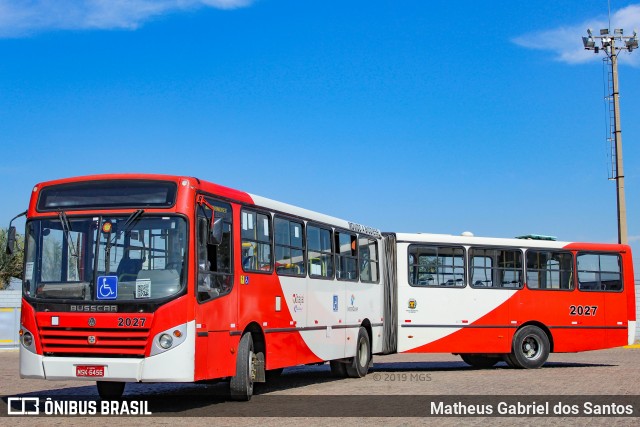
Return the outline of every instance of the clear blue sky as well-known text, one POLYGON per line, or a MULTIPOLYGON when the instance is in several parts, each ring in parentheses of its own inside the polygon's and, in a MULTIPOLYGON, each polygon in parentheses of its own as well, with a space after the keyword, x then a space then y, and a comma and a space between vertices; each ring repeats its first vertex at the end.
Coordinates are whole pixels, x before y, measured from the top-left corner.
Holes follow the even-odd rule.
MULTIPOLYGON (((31 187, 39 181, 78 175, 114 172, 150 172, 193 176, 390 231, 415 231, 457 234, 468 229, 478 235, 508 237, 529 233, 552 234, 565 241, 616 241, 615 183, 608 181, 602 57, 582 50, 581 38, 588 28, 607 27, 607 0, 549 2, 258 0, 132 0, 127 2, 19 0, 0 0, 0 201, 0 225, 27 207, 31 187)), ((629 231, 636 253, 640 256, 640 119, 640 50, 621 57, 620 81, 629 231)), ((640 3, 612 0, 612 26, 640 30, 640 3)))

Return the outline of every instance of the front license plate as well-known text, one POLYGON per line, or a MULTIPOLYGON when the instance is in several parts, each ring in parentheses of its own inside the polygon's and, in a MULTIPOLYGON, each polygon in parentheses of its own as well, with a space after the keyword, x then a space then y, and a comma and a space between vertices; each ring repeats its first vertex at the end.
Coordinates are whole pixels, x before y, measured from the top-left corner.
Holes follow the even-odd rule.
POLYGON ((105 366, 76 366, 76 377, 104 377, 105 366))

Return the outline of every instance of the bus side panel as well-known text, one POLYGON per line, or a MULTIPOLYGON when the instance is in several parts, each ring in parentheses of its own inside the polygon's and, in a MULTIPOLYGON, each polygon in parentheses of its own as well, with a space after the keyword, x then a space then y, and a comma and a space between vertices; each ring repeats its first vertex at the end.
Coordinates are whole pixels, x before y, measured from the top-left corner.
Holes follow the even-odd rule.
POLYGON ((602 328, 596 329, 583 329, 558 327, 551 329, 554 344, 553 353, 568 353, 584 351, 597 350, 605 348, 604 344, 606 337, 606 330, 602 328))
POLYGON ((627 318, 628 320, 627 325, 628 331, 627 344, 631 345, 635 342, 636 322, 636 305, 635 284, 634 269, 631 250, 630 247, 623 256, 624 262, 624 290, 627 297, 627 318))
POLYGON ((266 334, 266 344, 267 348, 266 363, 266 369, 276 369, 291 366, 291 360, 295 359, 297 362, 299 349, 302 350, 303 345, 300 345, 302 340, 298 333, 288 331, 284 332, 271 332, 266 334))
POLYGON ((241 273, 243 279, 240 280, 238 298, 238 320, 237 329, 242 332, 252 323, 258 326, 263 332, 265 336, 266 352, 266 369, 272 369, 306 363, 314 363, 322 360, 322 356, 311 349, 315 336, 309 339, 308 334, 315 331, 298 331, 306 327, 308 312, 315 302, 309 301, 305 289, 305 278, 278 276, 274 273, 241 273))
POLYGON ((508 322, 509 308, 509 300, 516 291, 500 289, 474 289, 470 287, 460 288, 440 288, 436 287, 422 288, 405 286, 400 288, 399 305, 399 321, 400 325, 398 351, 403 352, 500 353, 510 351, 512 327, 508 322))
POLYGON ((306 306, 306 278, 279 276, 274 273, 272 278, 277 285, 271 305, 265 309, 270 311, 268 327, 265 328, 267 352, 266 359, 266 369, 273 369, 291 366, 302 362, 301 360, 308 359, 310 351, 304 344, 304 342, 297 329, 306 325, 306 317, 307 313, 306 306))
POLYGON ((610 291, 597 292, 603 295, 605 318, 601 325, 607 329, 605 336, 603 348, 614 347, 633 343, 635 338, 635 323, 636 319, 634 273, 631 248, 627 245, 605 245, 593 243, 574 243, 566 247, 570 249, 580 251, 590 251, 604 253, 618 253, 622 258, 622 268, 623 288, 622 292, 610 291))
POLYGON ((633 265, 630 249, 622 252, 623 272, 623 290, 620 292, 606 292, 605 297, 607 324, 608 327, 606 341, 607 347, 614 347, 632 344, 635 338, 635 322, 636 318, 635 303, 635 289, 633 265), (633 329, 629 330, 630 324, 633 329))
MULTIPOLYGON (((352 282, 346 282, 346 324, 350 326, 346 329, 345 352, 345 357, 353 357, 356 353, 356 344, 360 327, 366 319, 371 325, 380 325, 382 321, 381 285, 374 283, 352 282)), ((370 337, 372 350, 381 348, 379 341, 378 332, 379 328, 372 327, 371 332, 373 336, 370 337)))
MULTIPOLYGON (((628 306, 627 296, 624 290, 620 292, 606 292, 604 296, 605 302, 605 323, 607 327, 606 334, 606 347, 610 348, 613 347, 623 346, 628 344, 628 334, 629 316, 627 312, 627 304, 628 306)), ((633 287, 633 283, 624 283, 624 286, 629 286, 633 287)))
POLYGON ((235 374, 235 350, 238 340, 231 337, 230 333, 233 329, 231 325, 236 323, 236 304, 238 292, 236 285, 230 294, 201 304, 196 302, 196 367, 195 378, 199 380, 217 378, 228 376, 235 374))
POLYGON ((551 334, 554 352, 570 352, 590 350, 603 348, 605 344, 605 302, 603 293, 597 292, 583 292, 575 290, 555 290, 533 289, 523 288, 512 301, 510 321, 519 326, 528 323, 535 323, 540 324, 547 328, 551 334), (585 315, 585 306, 589 306, 589 315, 585 315))
POLYGON ((299 355, 298 362, 302 364, 318 362, 322 360, 330 360, 344 357, 345 351, 344 345, 346 336, 345 329, 334 326, 346 324, 345 318, 347 306, 345 299, 345 282, 308 278, 303 281, 306 285, 306 289, 302 295, 299 291, 301 287, 295 287, 293 282, 281 276, 284 291, 288 298, 289 309, 293 318, 297 320, 296 327, 305 329, 297 333, 301 341, 298 346, 299 355), (337 307, 334 307, 334 297, 338 302, 337 307), (298 296, 297 300, 292 299, 294 294, 298 296), (304 294, 304 301, 299 297, 304 294))

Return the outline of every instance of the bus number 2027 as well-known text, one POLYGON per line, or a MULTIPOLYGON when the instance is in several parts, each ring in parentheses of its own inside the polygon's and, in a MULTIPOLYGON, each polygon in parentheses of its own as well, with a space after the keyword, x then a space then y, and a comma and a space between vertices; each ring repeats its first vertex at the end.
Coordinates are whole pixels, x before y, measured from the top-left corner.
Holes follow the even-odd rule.
POLYGON ((146 320, 146 318, 136 318, 138 317, 130 318, 124 318, 120 317, 119 319, 118 317, 118 327, 144 327, 146 320))
POLYGON ((591 306, 571 305, 570 308, 570 315, 573 316, 595 316, 598 308, 598 306, 591 306))

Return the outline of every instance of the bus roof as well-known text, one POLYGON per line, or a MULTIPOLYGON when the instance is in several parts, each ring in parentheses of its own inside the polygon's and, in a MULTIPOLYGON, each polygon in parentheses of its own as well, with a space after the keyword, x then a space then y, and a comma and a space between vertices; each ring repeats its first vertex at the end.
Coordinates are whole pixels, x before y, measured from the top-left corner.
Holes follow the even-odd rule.
POLYGON ((567 242, 544 240, 526 240, 514 238, 499 238, 491 237, 469 236, 423 233, 397 233, 396 236, 397 241, 423 243, 438 243, 451 244, 474 245, 506 246, 507 247, 530 247, 563 248, 573 242, 567 242))
POLYGON ((324 223, 380 238, 381 234, 380 230, 317 212, 249 193, 196 178, 174 175, 152 174, 111 174, 93 175, 73 177, 43 182, 36 185, 35 189, 41 190, 45 187, 93 181, 126 180, 153 180, 174 182, 178 185, 188 185, 201 191, 216 196, 247 204, 252 204, 289 215, 298 216, 315 222, 324 223))

